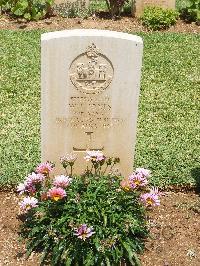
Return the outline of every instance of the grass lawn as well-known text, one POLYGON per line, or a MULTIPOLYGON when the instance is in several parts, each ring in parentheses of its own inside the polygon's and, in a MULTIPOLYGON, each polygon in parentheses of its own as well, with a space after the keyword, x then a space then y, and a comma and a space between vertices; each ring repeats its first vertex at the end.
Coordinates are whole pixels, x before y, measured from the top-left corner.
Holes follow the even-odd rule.
MULTIPOLYGON (((198 157, 199 127, 198 123, 199 115, 199 101, 200 75, 198 71, 200 54, 199 46, 200 36, 190 34, 150 33, 140 34, 144 39, 144 55, 138 125, 135 166, 140 167, 148 167, 153 171, 152 184, 162 186, 177 184, 195 184, 195 175, 199 166, 198 157)), ((15 31, 1 30, 0 35, 0 109, 0 163, 0 185, 14 185, 25 177, 40 160, 40 39, 41 31, 15 31)))

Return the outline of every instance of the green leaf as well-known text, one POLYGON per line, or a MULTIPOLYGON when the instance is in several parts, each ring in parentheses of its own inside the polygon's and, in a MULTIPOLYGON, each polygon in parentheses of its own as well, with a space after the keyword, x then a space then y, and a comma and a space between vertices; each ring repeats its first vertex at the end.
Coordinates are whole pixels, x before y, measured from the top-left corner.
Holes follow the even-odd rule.
POLYGON ((105 260, 107 266, 111 266, 111 264, 109 259, 106 255, 105 260))
POLYGON ((23 15, 25 19, 30 20, 31 19, 31 15, 28 13, 26 13, 23 15))
POLYGON ((106 228, 107 224, 107 215, 103 214, 102 213, 104 221, 104 225, 106 228))
POLYGON ((141 266, 141 264, 136 254, 129 245, 129 244, 123 241, 122 242, 122 243, 128 254, 129 260, 131 264, 131 265, 140 266, 141 266), (134 262, 133 260, 134 257, 134 262))
POLYGON ((71 266, 72 260, 69 256, 66 260, 65 266, 71 266))
POLYGON ((33 239, 32 241, 28 243, 27 248, 26 257, 28 258, 34 250, 36 248, 43 242, 45 241, 43 239, 39 239, 35 240, 33 239))
POLYGON ((41 265, 44 263, 49 254, 48 252, 51 247, 51 243, 47 244, 49 243, 45 243, 45 247, 42 253, 42 255, 40 259, 40 260, 41 265))

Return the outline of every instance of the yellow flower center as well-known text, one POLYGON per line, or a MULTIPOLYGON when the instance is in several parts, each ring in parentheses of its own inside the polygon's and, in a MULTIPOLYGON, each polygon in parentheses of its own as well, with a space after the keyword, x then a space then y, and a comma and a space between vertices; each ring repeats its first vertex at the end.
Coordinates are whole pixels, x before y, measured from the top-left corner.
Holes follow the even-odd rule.
POLYGON ((154 203, 152 199, 150 198, 149 198, 145 201, 150 205, 152 205, 154 203))
POLYGON ((85 233, 82 234, 82 239, 85 240, 87 236, 87 234, 85 233))
POLYGON ((58 195, 55 195, 53 198, 53 200, 57 201, 62 198, 58 195))
POLYGON ((139 185, 141 182, 138 180, 136 180, 135 183, 137 185, 139 185))
POLYGON ((49 172, 48 168, 47 168, 43 170, 43 174, 48 174, 49 172))

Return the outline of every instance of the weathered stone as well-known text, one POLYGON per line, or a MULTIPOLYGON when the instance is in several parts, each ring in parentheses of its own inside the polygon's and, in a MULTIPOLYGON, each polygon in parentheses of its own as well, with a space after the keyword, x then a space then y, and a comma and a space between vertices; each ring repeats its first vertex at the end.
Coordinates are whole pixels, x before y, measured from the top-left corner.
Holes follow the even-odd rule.
POLYGON ((147 6, 159 6, 163 8, 175 9, 175 0, 135 0, 135 1, 133 0, 133 7, 132 12, 134 16, 139 17, 143 14, 144 8, 147 6))
POLYGON ((77 153, 80 160, 78 164, 75 164, 75 173, 81 173, 87 165, 83 159, 86 150, 99 150, 108 156, 120 157, 121 161, 120 166, 122 174, 126 175, 132 172, 136 134, 136 128, 142 57, 143 42, 140 37, 124 33, 96 30, 71 30, 42 34, 42 125, 41 129, 42 133, 42 161, 48 160, 58 162, 60 157, 68 153, 73 152, 77 153))

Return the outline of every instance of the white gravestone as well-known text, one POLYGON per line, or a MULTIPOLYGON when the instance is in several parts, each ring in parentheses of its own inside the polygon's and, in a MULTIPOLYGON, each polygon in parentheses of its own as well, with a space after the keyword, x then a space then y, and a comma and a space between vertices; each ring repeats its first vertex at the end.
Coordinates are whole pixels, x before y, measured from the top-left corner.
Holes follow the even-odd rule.
POLYGON ((99 30, 67 30, 65 31, 55 32, 42 34, 42 56, 41 60, 42 72, 42 116, 41 137, 42 161, 55 161, 57 166, 60 157, 72 152, 76 153, 79 158, 78 163, 75 163, 75 173, 82 173, 86 166, 86 163, 83 158, 86 150, 100 150, 107 156, 120 157, 120 168, 122 175, 129 175, 133 170, 134 149, 136 138, 136 130, 140 81, 142 61, 143 42, 140 37, 124 33, 99 30))
POLYGON ((134 0, 132 4, 132 12, 133 16, 138 17, 142 16, 143 14, 144 8, 148 6, 158 6, 166 9, 175 9, 175 0, 134 0))

